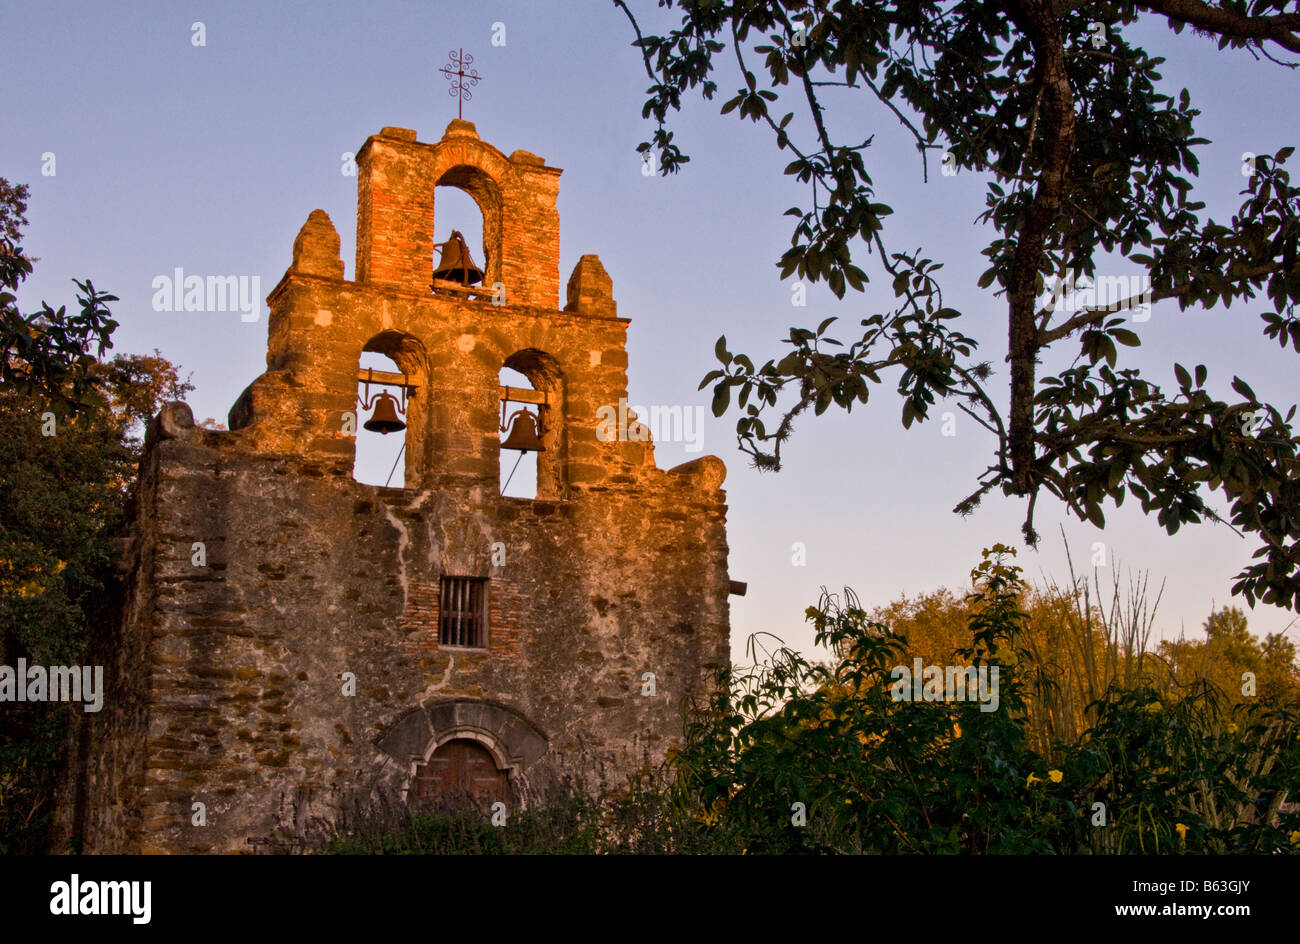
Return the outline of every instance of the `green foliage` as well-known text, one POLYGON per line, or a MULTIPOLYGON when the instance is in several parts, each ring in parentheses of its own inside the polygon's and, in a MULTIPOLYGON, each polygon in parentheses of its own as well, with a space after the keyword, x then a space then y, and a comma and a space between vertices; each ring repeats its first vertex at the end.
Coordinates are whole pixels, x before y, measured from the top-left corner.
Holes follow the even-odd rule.
POLYGON ((121 524, 125 494, 119 484, 128 469, 129 454, 114 430, 83 415, 80 423, 68 419, 54 436, 43 436, 40 402, 0 389, 0 553, 0 648, 10 660, 20 654, 43 664, 72 664, 82 655, 87 638, 87 624, 92 612, 101 606, 106 584, 112 578, 113 538, 121 524))
POLYGON ((1300 670, 1296 663, 1296 647, 1280 633, 1267 635, 1261 642, 1248 632, 1246 616, 1239 608, 1216 609, 1204 622, 1206 640, 1165 640, 1156 648, 1172 684, 1187 687, 1201 685, 1212 687, 1226 704, 1247 705, 1258 701, 1300 710, 1300 670), (1257 691, 1254 695, 1243 694, 1243 675, 1248 672, 1255 676, 1257 691))
POLYGON ((680 26, 644 35, 626 2, 615 0, 632 21, 651 82, 643 114, 658 124, 651 143, 666 175, 688 162, 665 123, 691 89, 713 98, 716 68, 734 57, 744 84, 720 109, 770 128, 777 149, 793 154, 784 174, 808 186, 809 202, 786 211, 795 220, 790 247, 776 263, 780 276, 824 281, 839 298, 871 280, 862 257, 873 254, 897 301, 860 319, 861 330, 841 339, 825 333, 833 318, 790 332, 788 353, 765 361, 719 347, 720 368, 705 375, 700 388, 712 386, 714 415, 723 415, 738 394, 737 438, 759 469, 776 470, 798 415, 867 403, 873 386, 894 381, 905 428, 924 421, 941 398, 955 403, 996 440, 993 461, 954 510, 966 515, 993 489, 1029 500, 1023 535, 1034 545, 1034 500, 1046 491, 1082 520, 1105 526, 1105 506, 1133 497, 1172 535, 1184 524, 1217 518, 1201 494, 1216 489, 1228 500, 1233 525, 1260 540, 1253 560, 1238 573, 1235 594, 1300 610, 1300 443, 1287 412, 1259 401, 1245 381, 1232 378, 1237 399, 1217 400, 1205 389, 1208 370, 1174 365, 1175 386, 1161 385, 1120 364, 1122 350, 1140 345, 1141 333, 1122 326, 1136 305, 1167 299, 1208 308, 1265 297, 1264 335, 1300 352, 1300 194, 1284 168, 1293 148, 1253 157, 1240 208, 1226 225, 1207 218, 1192 194, 1199 167, 1190 96, 1160 91, 1162 61, 1129 41, 1127 28, 1142 18, 1165 20, 1178 32, 1189 22, 1231 48, 1300 50, 1291 18, 1266 15, 1281 2, 1231 6, 1107 3, 840 3, 827 0, 745 3, 660 3, 682 11, 680 26), (1010 402, 1004 409, 985 386, 993 367, 976 356, 977 341, 955 329, 963 314, 946 300, 934 260, 884 242, 889 206, 879 201, 866 159, 873 140, 843 142, 834 135, 839 106, 856 123, 855 97, 885 106, 918 149, 918 170, 927 181, 929 152, 942 152, 945 173, 976 174, 988 190, 980 223, 993 228, 976 288, 1004 298, 1009 334, 1010 402), (1096 278, 1102 253, 1118 255, 1148 290, 1093 305, 1059 306, 1062 283, 1075 274, 1096 278), (1074 363, 1054 376, 1036 376, 1051 346, 1077 346, 1074 363), (821 99, 832 86, 836 108, 821 99))
POLYGON ((679 854, 727 851, 717 845, 715 835, 674 806, 665 768, 634 774, 621 789, 589 792, 568 781, 557 785, 544 796, 532 795, 525 807, 512 810, 503 826, 492 825, 490 806, 465 795, 444 796, 410 806, 385 796, 352 806, 337 824, 319 824, 311 845, 328 854, 679 854))
POLYGON ((1089 831, 1086 848, 1092 851, 1126 853, 1189 852, 1235 854, 1300 851, 1300 842, 1292 838, 1300 823, 1300 809, 1282 807, 1300 786, 1296 773, 1300 755, 1300 726, 1295 713, 1265 705, 1230 707, 1215 688, 1202 684, 1172 695, 1147 688, 1113 693, 1099 707, 1098 721, 1080 744, 1066 754, 1065 772, 1087 791, 1086 802, 1106 802, 1111 825, 1107 829, 1089 831))
MULTIPOLYGON (((11 185, 5 178, 0 178, 0 287, 13 288, 31 272, 32 263, 17 249, 22 230, 27 224, 26 212, 29 189, 26 185, 11 185)), ((10 303, 10 297, 0 291, 0 309, 7 309, 10 303)))
MULTIPOLYGON (((980 711, 977 703, 894 700, 891 670, 902 663, 907 641, 883 624, 871 622, 847 589, 843 602, 828 593, 808 615, 816 630, 816 641, 835 655, 829 664, 815 664, 785 648, 741 677, 725 677, 710 711, 693 721, 676 761, 687 797, 704 809, 717 804, 722 812, 717 828, 750 852, 953 853, 1053 851, 1053 840, 1074 817, 1066 799, 1053 795, 1029 797, 1025 781, 1036 766, 1014 714, 1023 707, 1023 687, 1014 668, 1003 667, 999 679, 1000 710, 980 711), (795 825, 791 806, 804 803, 808 826, 795 825)), ((1018 569, 1004 561, 1008 550, 998 545, 975 572, 981 587, 972 597, 971 643, 960 653, 968 665, 990 667, 1004 650, 1014 648, 1022 613, 1017 609, 1018 569)))
POLYGON ((815 664, 784 648, 746 674, 725 673, 709 708, 694 719, 676 760, 682 808, 711 811, 710 825, 725 845, 753 852, 936 853, 1239 852, 1297 851, 1291 835, 1300 825, 1300 811, 1283 805, 1298 787, 1299 733, 1295 715, 1263 705, 1228 713, 1209 688, 1181 697, 1113 686, 1090 710, 1095 724, 1076 744, 1055 743, 1049 759, 1027 747, 1025 622, 1019 569, 1006 562, 1011 550, 998 545, 972 574, 968 645, 953 654, 954 664, 1001 665, 999 709, 982 713, 974 703, 894 701, 889 670, 902 661, 908 641, 885 625, 871 620, 847 589, 842 602, 829 594, 809 614, 819 642, 833 654, 829 664, 815 664), (791 820, 793 803, 804 803, 808 822, 802 827, 791 820), (1092 824, 1098 802, 1105 804, 1106 826, 1092 824))
POLYGON ((62 770, 64 759, 59 751, 65 742, 68 718, 68 711, 43 712, 43 706, 10 704, 5 706, 7 724, 0 736, 0 855, 43 853, 51 816, 50 793, 62 770))
POLYGON ((75 414, 89 405, 82 398, 96 386, 90 374, 105 350, 112 347, 111 336, 118 323, 112 319, 106 303, 117 300, 116 296, 97 291, 90 281, 78 282, 80 313, 68 316, 65 305, 56 310, 44 301, 39 311, 25 317, 18 309, 15 294, 20 283, 32 272, 32 264, 18 244, 25 218, 27 186, 14 187, 0 177, 0 389, 48 401, 60 416, 75 414), (98 347, 94 355, 90 350, 92 343, 98 347))
MULTIPOLYGON (((90 282, 79 283, 81 310, 73 315, 45 304, 30 317, 19 314, 14 293, 32 266, 17 244, 25 217, 26 188, 0 181, 0 663, 12 665, 19 656, 43 665, 81 664, 93 632, 114 624, 119 535, 141 449, 140 426, 167 399, 183 395, 194 387, 180 380, 176 368, 160 356, 120 355, 105 363, 102 359, 116 325, 106 305, 116 297, 96 291, 90 282)), ((6 706, 7 725, 0 731, 0 834, 11 851, 40 851, 54 787, 59 774, 67 705, 6 706)))

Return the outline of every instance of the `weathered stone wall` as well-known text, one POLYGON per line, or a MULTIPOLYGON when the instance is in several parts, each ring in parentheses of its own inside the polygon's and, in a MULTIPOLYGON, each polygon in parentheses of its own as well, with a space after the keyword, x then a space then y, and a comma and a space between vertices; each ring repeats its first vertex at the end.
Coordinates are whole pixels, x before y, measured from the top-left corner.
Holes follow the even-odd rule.
POLYGON ((506 157, 477 138, 468 122, 453 122, 443 140, 430 146, 399 128, 371 138, 359 156, 357 281, 344 281, 337 234, 325 213, 314 211, 294 244, 293 263, 271 295, 267 368, 232 408, 229 433, 197 429, 183 406, 170 406, 154 425, 140 489, 133 584, 119 652, 130 685, 108 692, 121 703, 93 726, 80 827, 90 851, 250 851, 249 838, 266 836, 291 801, 299 814, 330 816, 349 793, 405 789, 414 766, 451 734, 480 739, 519 784, 541 784, 559 772, 617 782, 647 757, 656 762, 681 730, 681 707, 729 657, 723 463, 707 456, 666 472, 655 467, 651 443, 599 435, 601 410, 626 397, 626 320, 617 317, 610 279, 595 256, 583 256, 570 280, 566 310, 559 311, 557 171, 526 151, 506 157), (347 431, 362 350, 383 350, 408 372, 416 392, 409 406, 405 489, 374 488, 351 479, 356 437, 347 431), (431 294, 433 185, 463 186, 484 206, 488 278, 505 284, 506 305, 431 294), (549 402, 537 501, 499 495, 498 373, 507 364, 526 373, 549 402), (441 576, 489 577, 489 645, 485 651, 439 646, 437 600, 441 576), (207 826, 191 825, 194 802, 206 804, 207 826), (656 695, 642 695, 645 672, 654 672, 656 695), (193 564, 194 542, 204 545, 205 566, 193 564), (504 566, 492 565, 497 542, 505 549, 504 566), (355 676, 355 694, 345 694, 345 672, 355 676))
MULTIPOLYGON (((105 697, 99 713, 74 712, 67 745, 71 775, 59 786, 49 851, 60 853, 82 849, 107 853, 135 847, 141 824, 140 790, 143 785, 152 683, 149 650, 154 629, 153 608, 158 588, 155 578, 155 549, 171 545, 172 539, 161 534, 159 518, 147 512, 156 506, 157 450, 146 453, 135 489, 132 535, 124 540, 122 567, 127 573, 120 601, 120 632, 91 639, 87 657, 88 665, 103 665, 105 697)), ((178 409, 170 406, 151 425, 147 438, 157 440, 160 423, 171 422, 178 409)), ((192 421, 187 409, 181 406, 182 415, 192 421)))

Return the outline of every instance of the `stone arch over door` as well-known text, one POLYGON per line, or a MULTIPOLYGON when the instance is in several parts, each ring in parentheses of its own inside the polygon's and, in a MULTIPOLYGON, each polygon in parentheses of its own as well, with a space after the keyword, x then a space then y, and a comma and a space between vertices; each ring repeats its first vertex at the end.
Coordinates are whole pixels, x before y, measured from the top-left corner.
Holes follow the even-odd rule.
POLYGON ((523 798, 528 784, 528 772, 548 751, 546 736, 519 713, 498 705, 476 700, 450 700, 431 703, 407 712, 397 719, 378 742, 379 749, 408 771, 406 790, 411 790, 422 766, 428 765, 440 748, 455 741, 469 741, 481 746, 505 775, 516 798, 523 798))

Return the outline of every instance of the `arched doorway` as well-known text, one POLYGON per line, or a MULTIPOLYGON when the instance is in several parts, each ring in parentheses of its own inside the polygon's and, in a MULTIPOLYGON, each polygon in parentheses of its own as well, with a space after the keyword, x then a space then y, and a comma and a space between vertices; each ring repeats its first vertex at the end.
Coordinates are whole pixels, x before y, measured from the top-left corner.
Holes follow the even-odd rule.
POLYGON ((485 806, 500 801, 508 804, 512 801, 508 771, 499 768, 493 754, 477 741, 467 738, 455 738, 439 746, 426 762, 416 766, 410 796, 417 801, 436 801, 440 798, 455 799, 471 799, 485 806))

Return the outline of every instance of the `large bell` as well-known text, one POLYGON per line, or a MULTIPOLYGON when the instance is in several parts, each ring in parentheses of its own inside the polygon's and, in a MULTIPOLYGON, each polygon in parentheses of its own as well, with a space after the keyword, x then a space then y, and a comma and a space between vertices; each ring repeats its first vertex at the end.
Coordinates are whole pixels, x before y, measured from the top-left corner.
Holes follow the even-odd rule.
POLYGON ((456 282, 466 285, 470 285, 483 281, 484 272, 476 266, 471 257, 463 235, 454 229, 450 239, 440 247, 440 261, 433 274, 433 278, 456 282))
POLYGON ((505 450, 514 449, 524 452, 540 452, 544 450, 535 419, 532 413, 525 409, 520 409, 513 416, 510 431, 505 441, 501 443, 501 448, 505 450))
POLYGON ((395 398, 386 392, 382 392, 376 397, 374 410, 370 419, 362 425, 367 430, 384 434, 405 429, 406 425, 398 416, 398 404, 395 398))

